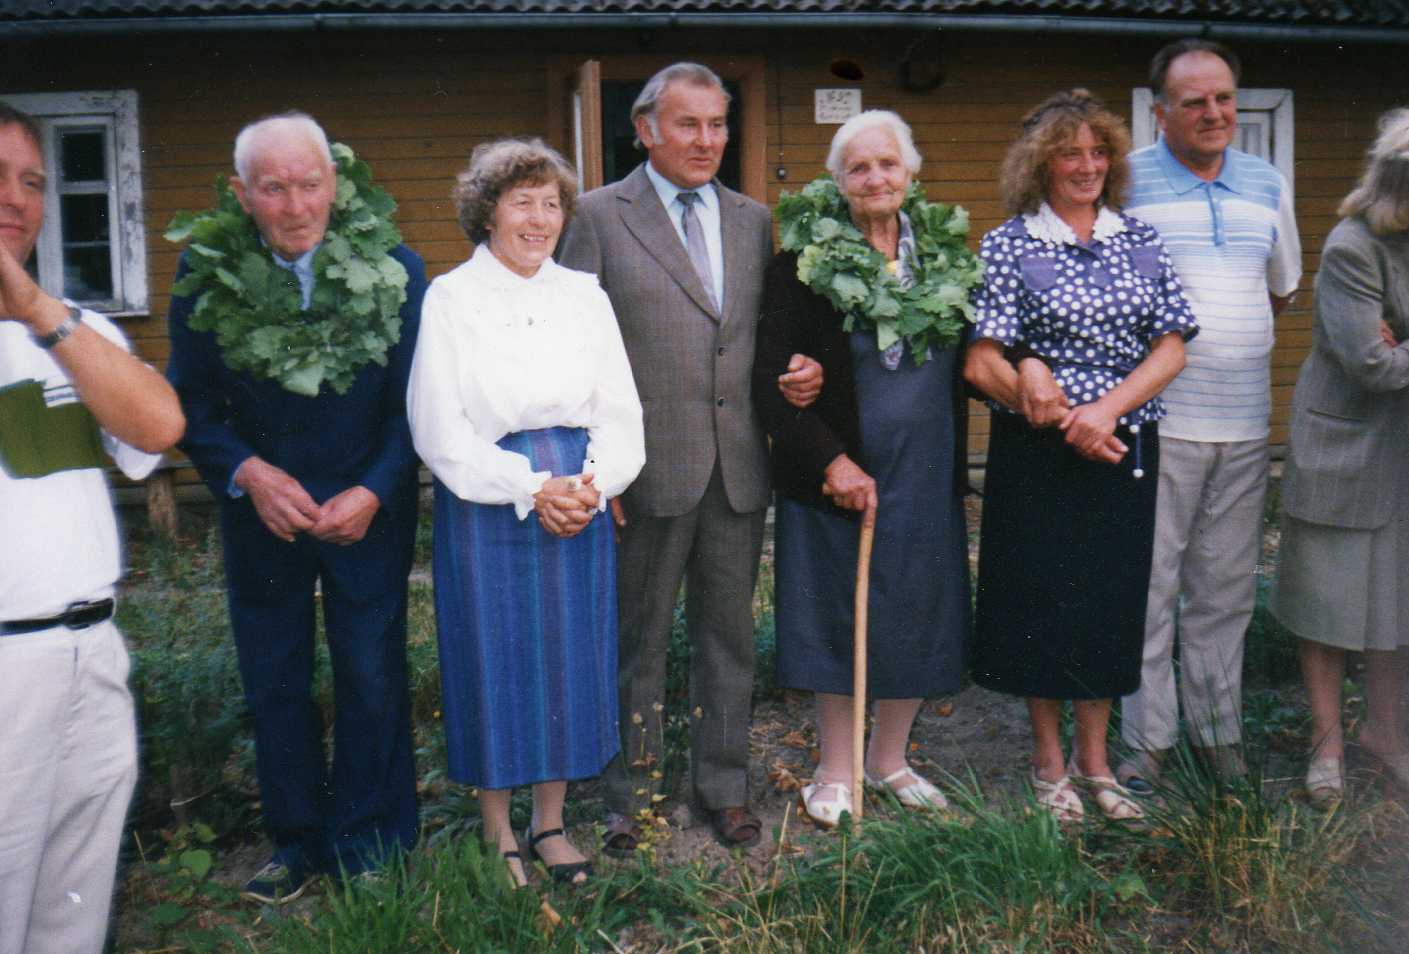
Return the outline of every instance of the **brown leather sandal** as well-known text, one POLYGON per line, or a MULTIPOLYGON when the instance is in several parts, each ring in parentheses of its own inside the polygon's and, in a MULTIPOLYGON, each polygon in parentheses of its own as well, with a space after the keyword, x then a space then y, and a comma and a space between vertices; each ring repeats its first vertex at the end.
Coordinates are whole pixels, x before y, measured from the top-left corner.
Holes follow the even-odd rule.
POLYGON ((710 813, 711 825, 719 842, 726 848, 750 848, 758 844, 761 838, 762 822, 745 807, 737 806, 714 810, 710 813))
POLYGON ((602 839, 602 853, 610 857, 622 859, 629 859, 635 856, 637 848, 643 837, 641 829, 627 816, 617 813, 610 813, 605 823, 602 839))

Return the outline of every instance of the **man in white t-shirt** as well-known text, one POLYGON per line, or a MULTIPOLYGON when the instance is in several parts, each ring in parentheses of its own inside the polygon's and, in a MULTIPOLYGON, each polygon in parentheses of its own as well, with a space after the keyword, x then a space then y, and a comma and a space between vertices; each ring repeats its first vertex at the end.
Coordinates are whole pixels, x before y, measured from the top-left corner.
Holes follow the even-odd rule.
POLYGON ((1240 774, 1241 673, 1244 635, 1254 607, 1267 469, 1270 408, 1269 371, 1274 316, 1288 304, 1301 277, 1300 248, 1291 193, 1285 178, 1266 161, 1231 147, 1237 121, 1238 59, 1228 48, 1205 40, 1186 38, 1167 45, 1151 61, 1151 84, 1161 139, 1130 156, 1133 183, 1126 211, 1156 227, 1169 250, 1202 332, 1186 346, 1187 365, 1162 394, 1169 415, 1160 423, 1160 476, 1141 688, 1123 702, 1122 735, 1135 754, 1118 769, 1118 778, 1138 793, 1149 792, 1163 754, 1176 743, 1180 703, 1195 748, 1220 773, 1240 774), (1172 663, 1177 621, 1180 650, 1179 692, 1172 663))
POLYGON ((102 317, 42 292, 23 268, 36 243, 44 212, 45 175, 39 128, 31 118, 0 102, 0 529, 0 852, 0 952, 7 954, 97 954, 103 949, 122 826, 137 772, 133 703, 126 686, 129 659, 112 619, 114 586, 120 571, 117 528, 102 469, 110 456, 134 480, 150 472, 183 431, 184 422, 175 393, 159 374, 130 354, 122 334, 102 317))

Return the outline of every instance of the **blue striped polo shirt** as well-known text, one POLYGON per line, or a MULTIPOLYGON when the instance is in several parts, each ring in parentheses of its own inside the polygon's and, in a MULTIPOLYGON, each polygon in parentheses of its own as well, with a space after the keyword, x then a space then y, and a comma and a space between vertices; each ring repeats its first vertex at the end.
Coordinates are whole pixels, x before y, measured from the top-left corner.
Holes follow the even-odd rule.
POLYGON ((1269 360, 1273 344, 1273 322, 1269 292, 1280 297, 1292 294, 1301 278, 1301 252, 1291 193, 1284 177, 1268 161, 1228 147, 1218 178, 1208 183, 1173 157, 1162 136, 1155 144, 1131 153, 1132 189, 1124 210, 1156 228, 1169 252, 1201 330, 1199 336, 1186 344, 1187 366, 1161 394, 1168 411, 1160 435, 1195 441, 1224 442, 1267 439, 1271 406, 1269 360))

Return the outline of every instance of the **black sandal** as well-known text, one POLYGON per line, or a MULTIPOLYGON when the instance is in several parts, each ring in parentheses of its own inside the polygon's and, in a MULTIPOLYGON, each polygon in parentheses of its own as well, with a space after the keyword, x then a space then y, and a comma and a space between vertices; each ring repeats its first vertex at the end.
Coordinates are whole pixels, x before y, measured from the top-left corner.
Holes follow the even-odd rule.
POLYGON ((559 836, 566 838, 564 829, 560 827, 533 834, 531 827, 525 830, 525 837, 528 844, 529 859, 543 863, 555 882, 566 884, 582 884, 595 873, 591 860, 557 864, 549 864, 540 855, 536 849, 538 843, 548 838, 559 836), (581 883, 575 880, 579 873, 586 876, 581 883))

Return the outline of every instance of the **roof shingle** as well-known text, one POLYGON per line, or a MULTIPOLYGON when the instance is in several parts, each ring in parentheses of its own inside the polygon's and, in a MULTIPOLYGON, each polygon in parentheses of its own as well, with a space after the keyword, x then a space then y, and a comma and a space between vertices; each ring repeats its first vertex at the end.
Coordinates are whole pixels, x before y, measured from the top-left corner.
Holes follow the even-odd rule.
POLYGON ((0 22, 167 16, 204 17, 261 14, 354 13, 453 13, 534 14, 557 13, 756 13, 1031 14, 1260 23, 1303 26, 1409 27, 1409 0, 6 0, 0 12, 0 22))

